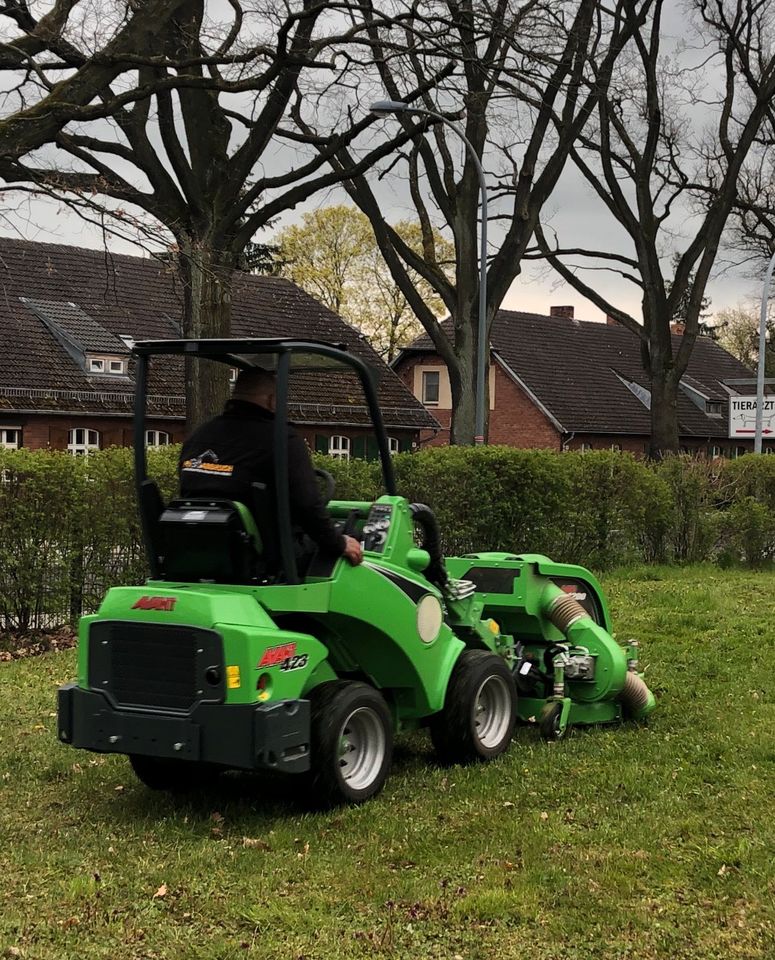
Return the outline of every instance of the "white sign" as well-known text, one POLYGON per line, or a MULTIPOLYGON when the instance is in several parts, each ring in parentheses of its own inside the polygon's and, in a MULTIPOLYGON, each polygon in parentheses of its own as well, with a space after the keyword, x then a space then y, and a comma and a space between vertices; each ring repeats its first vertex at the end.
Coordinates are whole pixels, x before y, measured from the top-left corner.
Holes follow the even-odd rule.
MULTIPOLYGON (((755 438, 756 426, 757 400, 755 396, 746 397, 730 397, 729 418, 729 438, 755 438)), ((766 396, 763 401, 762 437, 766 439, 775 439, 775 397, 766 396)))

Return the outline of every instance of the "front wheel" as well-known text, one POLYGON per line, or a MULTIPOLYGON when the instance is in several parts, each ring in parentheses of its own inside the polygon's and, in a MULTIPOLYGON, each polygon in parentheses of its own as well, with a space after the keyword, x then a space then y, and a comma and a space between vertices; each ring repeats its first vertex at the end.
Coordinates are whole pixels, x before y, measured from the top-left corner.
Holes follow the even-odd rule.
POLYGON ((430 719, 431 739, 441 761, 450 764, 493 759, 506 751, 513 737, 516 721, 517 694, 513 675, 502 658, 487 651, 466 649, 460 656, 451 675, 443 710, 430 719))
POLYGON ((327 807, 343 803, 360 803, 380 792, 387 778, 392 758, 393 736, 391 716, 385 700, 377 690, 362 682, 334 681, 322 684, 310 693, 311 709, 311 763, 312 785, 316 800, 327 807))

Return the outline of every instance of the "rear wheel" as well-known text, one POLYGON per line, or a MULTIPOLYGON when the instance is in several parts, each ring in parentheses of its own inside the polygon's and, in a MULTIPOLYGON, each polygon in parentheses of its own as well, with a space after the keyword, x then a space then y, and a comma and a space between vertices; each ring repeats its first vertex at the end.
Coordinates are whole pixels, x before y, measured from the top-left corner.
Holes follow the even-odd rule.
POLYGON ((513 676, 502 658, 487 651, 467 650, 462 653, 455 666, 448 686, 443 710, 432 718, 430 724, 431 739, 439 757, 445 763, 468 763, 480 760, 491 760, 506 751, 512 739, 516 722, 517 693, 513 676))
POLYGON ((212 770, 207 764, 180 759, 172 759, 140 755, 130 755, 129 759, 133 770, 138 779, 150 789, 177 792, 184 792, 201 786, 208 780, 212 770))
POLYGON ((393 737, 391 716, 384 699, 379 692, 365 683, 348 681, 333 681, 319 686, 311 692, 311 766, 312 782, 316 800, 327 807, 342 803, 361 803, 380 791, 388 777, 392 756, 393 737))

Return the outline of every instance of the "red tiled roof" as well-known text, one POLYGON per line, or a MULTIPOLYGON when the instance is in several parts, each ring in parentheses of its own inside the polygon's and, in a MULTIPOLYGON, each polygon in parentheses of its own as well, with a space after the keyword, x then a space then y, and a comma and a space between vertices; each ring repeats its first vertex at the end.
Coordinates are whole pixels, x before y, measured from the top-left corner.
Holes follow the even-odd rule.
MULTIPOLYGON (((53 309, 62 306, 61 321, 72 336, 81 310, 88 317, 80 340, 84 349, 112 352, 122 334, 137 340, 178 338, 184 296, 173 265, 156 260, 67 246, 0 238, 0 409, 84 410, 124 413, 130 411, 132 384, 126 379, 89 376, 68 353, 26 299, 53 309)), ((286 279, 237 273, 233 279, 233 336, 279 336, 341 343, 378 370, 379 396, 385 422, 392 427, 434 428, 439 425, 356 330, 286 279)), ((290 417, 305 423, 369 424, 362 396, 348 377, 337 375, 334 382, 328 377, 308 377, 299 382, 292 396, 290 417)), ((183 415, 183 380, 181 358, 168 357, 151 365, 149 414, 183 415)))

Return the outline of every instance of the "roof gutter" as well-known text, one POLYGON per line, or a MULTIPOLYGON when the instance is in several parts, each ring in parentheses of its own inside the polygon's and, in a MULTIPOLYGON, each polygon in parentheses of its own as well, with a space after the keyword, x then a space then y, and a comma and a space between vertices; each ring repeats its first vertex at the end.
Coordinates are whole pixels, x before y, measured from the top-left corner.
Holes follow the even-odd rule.
POLYGON ((570 432, 565 428, 527 385, 513 370, 495 350, 491 350, 492 356, 506 373, 520 388, 558 431, 564 435, 570 432))

